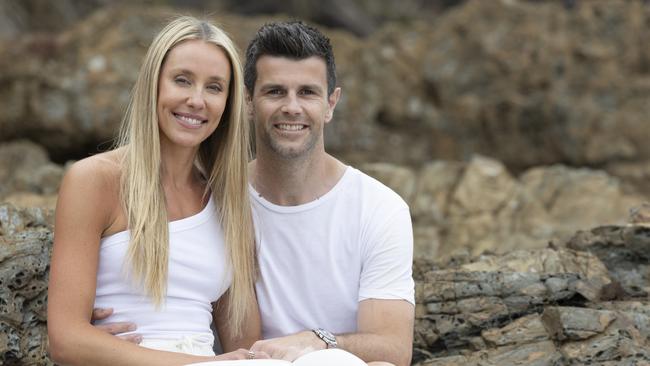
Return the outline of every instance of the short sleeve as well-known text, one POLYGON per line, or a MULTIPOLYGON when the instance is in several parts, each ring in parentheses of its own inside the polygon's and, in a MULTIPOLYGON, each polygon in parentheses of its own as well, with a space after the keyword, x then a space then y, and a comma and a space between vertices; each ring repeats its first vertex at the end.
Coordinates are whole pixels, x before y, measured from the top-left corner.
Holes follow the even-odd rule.
POLYGON ((404 202, 400 200, 401 205, 396 209, 389 211, 380 209, 375 211, 367 224, 362 237, 362 264, 359 293, 359 301, 370 299, 402 299, 414 304, 414 282, 412 276, 413 246, 413 236, 411 219, 408 207, 404 202))

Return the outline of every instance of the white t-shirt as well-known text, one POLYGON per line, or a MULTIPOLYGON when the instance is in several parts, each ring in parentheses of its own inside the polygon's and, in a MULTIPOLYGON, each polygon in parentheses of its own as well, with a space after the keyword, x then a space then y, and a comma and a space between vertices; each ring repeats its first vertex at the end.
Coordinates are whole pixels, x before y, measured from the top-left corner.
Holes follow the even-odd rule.
POLYGON ((281 206, 271 203, 262 197, 250 186, 257 240, 261 278, 256 287, 262 320, 264 338, 282 336, 308 329, 322 327, 336 334, 356 332, 358 303, 366 299, 403 299, 414 304, 414 284, 412 276, 413 234, 408 206, 397 194, 378 181, 349 166, 339 182, 326 194, 311 202, 296 206, 281 206))

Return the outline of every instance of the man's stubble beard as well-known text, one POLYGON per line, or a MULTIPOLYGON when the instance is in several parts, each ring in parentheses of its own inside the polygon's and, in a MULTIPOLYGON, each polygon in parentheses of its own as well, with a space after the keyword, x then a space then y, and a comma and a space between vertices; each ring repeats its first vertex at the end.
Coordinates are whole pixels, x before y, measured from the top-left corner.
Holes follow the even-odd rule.
MULTIPOLYGON (((283 146, 282 142, 277 139, 270 137, 272 136, 271 132, 265 128, 260 136, 263 145, 278 157, 286 160, 306 157, 314 150, 319 139, 319 135, 310 128, 308 137, 304 144, 303 144, 297 148, 283 146)), ((260 133, 258 128, 256 133, 260 133)), ((273 130, 273 127, 269 128, 273 130)))

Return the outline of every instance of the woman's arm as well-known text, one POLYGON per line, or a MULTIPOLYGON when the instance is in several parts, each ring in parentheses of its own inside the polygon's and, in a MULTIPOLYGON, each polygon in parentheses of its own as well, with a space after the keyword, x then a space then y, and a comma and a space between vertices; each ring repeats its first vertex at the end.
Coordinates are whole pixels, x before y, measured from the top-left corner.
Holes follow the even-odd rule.
MULTIPOLYGON (((99 243, 102 233, 111 223, 115 214, 114 207, 119 207, 118 193, 119 175, 108 161, 93 157, 78 162, 71 167, 64 178, 59 193, 55 219, 54 244, 51 263, 48 297, 48 329, 50 356, 59 365, 178 365, 216 359, 168 352, 150 350, 128 342, 93 327, 90 322, 94 302, 99 254, 99 243)), ((245 352, 241 352, 241 358, 245 358, 245 352)))
MULTIPOLYGON (((247 320, 243 326, 240 337, 233 337, 232 332, 228 318, 228 305, 230 292, 227 290, 213 306, 213 320, 224 352, 229 352, 241 348, 249 349, 251 345, 261 338, 261 323, 258 305, 256 299, 252 302, 251 307, 248 312, 247 320)), ((257 358, 268 357, 261 354, 257 358)))

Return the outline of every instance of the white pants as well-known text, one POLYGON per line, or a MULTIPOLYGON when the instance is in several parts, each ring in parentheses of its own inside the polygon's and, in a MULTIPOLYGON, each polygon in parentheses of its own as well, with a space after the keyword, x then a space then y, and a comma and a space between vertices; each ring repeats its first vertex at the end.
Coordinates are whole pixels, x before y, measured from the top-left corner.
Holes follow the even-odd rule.
POLYGON ((189 336, 184 336, 183 338, 175 340, 147 339, 143 339, 140 346, 157 350, 184 353, 199 356, 214 356, 213 345, 200 339, 199 337, 189 336))

